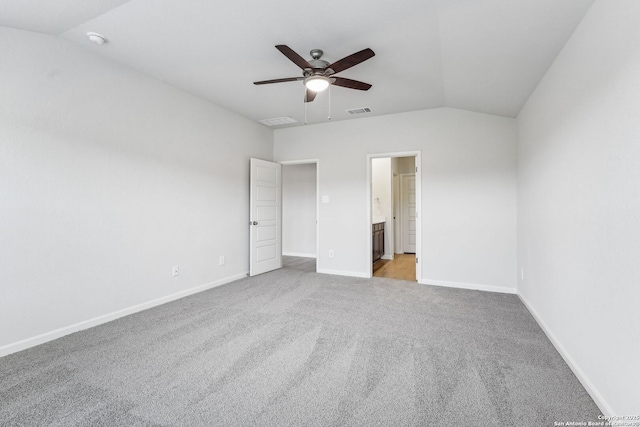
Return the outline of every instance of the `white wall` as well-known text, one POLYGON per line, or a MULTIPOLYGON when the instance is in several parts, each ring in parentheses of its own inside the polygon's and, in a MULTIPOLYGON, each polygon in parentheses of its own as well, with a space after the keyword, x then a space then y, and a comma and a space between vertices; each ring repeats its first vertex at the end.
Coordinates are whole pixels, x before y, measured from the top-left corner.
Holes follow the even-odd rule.
POLYGON ((283 188, 282 195, 283 204, 282 209, 283 222, 282 226, 283 234, 283 255, 315 257, 317 250, 316 242, 317 196, 317 168, 315 163, 294 165, 282 165, 282 184, 283 188))
POLYGON ((518 207, 518 242, 519 268, 524 269, 524 278, 518 285, 519 292, 604 411, 616 414, 640 414, 640 45, 640 2, 633 0, 597 0, 518 117, 519 148, 518 207))
POLYGON ((0 235, 0 356, 107 319, 127 310, 244 275, 248 269, 248 195, 249 157, 272 158, 272 131, 204 101, 108 61, 57 38, 0 27, 0 235), (170 277, 173 265, 180 265, 180 277, 170 277), (226 266, 218 266, 218 256, 226 255, 226 266))
POLYGON ((319 271, 368 277, 371 267, 368 263, 367 240, 371 237, 370 225, 366 220, 369 207, 367 196, 367 154, 413 151, 422 150, 422 211, 423 249, 421 264, 423 282, 515 292, 516 279, 516 135, 515 120, 454 109, 444 108, 276 130, 274 155, 277 161, 320 158, 319 173, 320 196, 329 196, 329 204, 321 203, 319 209, 319 271), (328 250, 334 250, 335 256, 328 258, 328 250))
POLYGON ((372 218, 382 216, 386 218, 385 225, 384 252, 383 259, 393 259, 393 222, 392 177, 391 158, 376 158, 372 159, 371 171, 372 177, 372 218))

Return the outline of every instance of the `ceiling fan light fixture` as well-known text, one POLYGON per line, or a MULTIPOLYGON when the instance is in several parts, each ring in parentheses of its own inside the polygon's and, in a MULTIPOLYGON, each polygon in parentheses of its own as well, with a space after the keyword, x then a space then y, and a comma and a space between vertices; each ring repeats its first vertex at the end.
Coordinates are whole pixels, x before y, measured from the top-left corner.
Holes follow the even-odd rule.
POLYGON ((316 92, 320 92, 328 88, 330 81, 329 77, 316 75, 317 76, 312 76, 305 79, 304 83, 307 89, 316 92))

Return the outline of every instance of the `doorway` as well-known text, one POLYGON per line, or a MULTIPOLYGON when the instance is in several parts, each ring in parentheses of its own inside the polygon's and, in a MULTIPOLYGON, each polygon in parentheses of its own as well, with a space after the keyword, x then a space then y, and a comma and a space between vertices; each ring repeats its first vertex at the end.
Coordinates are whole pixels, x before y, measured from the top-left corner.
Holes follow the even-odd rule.
POLYGON ((372 277, 382 277, 416 281, 420 281, 419 255, 421 246, 419 214, 420 200, 420 152, 402 152, 385 154, 369 155, 369 200, 372 229, 372 237, 370 245, 371 273, 372 277), (384 249, 380 248, 380 241, 384 241, 384 249), (384 239, 379 235, 384 229, 384 239))
POLYGON ((308 160, 285 162, 281 162, 282 166, 282 252, 284 268, 301 269, 305 271, 317 272, 318 235, 317 231, 318 205, 318 160, 308 160))

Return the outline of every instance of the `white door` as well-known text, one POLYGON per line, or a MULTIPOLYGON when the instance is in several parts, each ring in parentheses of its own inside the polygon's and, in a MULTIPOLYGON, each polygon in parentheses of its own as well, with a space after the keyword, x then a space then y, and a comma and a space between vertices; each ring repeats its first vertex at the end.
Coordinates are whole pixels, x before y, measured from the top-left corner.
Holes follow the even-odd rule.
POLYGON ((415 175, 402 175, 402 198, 401 196, 402 215, 403 251, 406 253, 416 253, 416 190, 415 175))
POLYGON ((281 231, 281 164, 251 158, 250 188, 250 276, 256 275, 277 269, 282 267, 281 231))
POLYGON ((401 226, 400 201, 400 179, 398 175, 394 172, 393 179, 393 213, 394 235, 394 248, 393 246, 394 253, 403 253, 402 243, 401 226))

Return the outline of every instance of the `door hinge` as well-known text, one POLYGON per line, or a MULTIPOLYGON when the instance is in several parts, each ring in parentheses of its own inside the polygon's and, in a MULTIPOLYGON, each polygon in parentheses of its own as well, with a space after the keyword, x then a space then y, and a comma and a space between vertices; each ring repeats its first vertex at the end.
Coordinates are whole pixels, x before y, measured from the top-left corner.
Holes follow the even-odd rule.
POLYGON ((415 171, 417 174, 418 170, 418 167, 415 167, 415 171))
POLYGON ((418 257, 416 257, 416 265, 418 262, 418 257))

